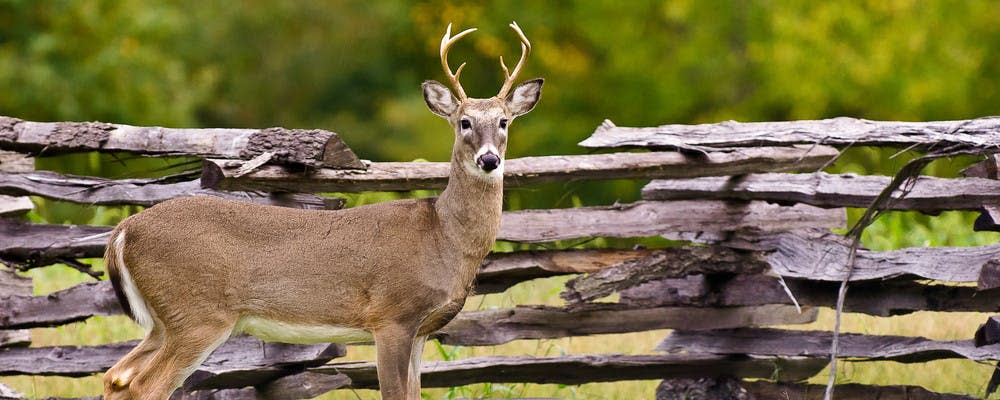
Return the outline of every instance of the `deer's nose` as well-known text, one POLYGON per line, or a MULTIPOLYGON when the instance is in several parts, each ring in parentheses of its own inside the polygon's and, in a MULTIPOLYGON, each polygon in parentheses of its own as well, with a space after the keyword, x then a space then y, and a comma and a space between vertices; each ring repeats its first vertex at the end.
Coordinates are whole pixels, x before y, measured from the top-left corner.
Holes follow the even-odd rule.
POLYGON ((486 172, 490 172, 494 170, 499 166, 500 162, 500 157, 492 152, 487 152, 480 156, 477 160, 477 165, 486 172))

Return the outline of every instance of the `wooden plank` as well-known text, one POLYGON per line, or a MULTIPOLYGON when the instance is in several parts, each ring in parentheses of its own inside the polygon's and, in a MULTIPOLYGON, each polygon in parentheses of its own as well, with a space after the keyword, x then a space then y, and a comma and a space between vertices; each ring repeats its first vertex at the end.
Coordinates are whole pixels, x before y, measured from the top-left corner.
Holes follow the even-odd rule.
POLYGON ((730 249, 717 247, 687 247, 685 248, 670 248, 655 251, 643 258, 630 260, 597 272, 575 278, 567 282, 560 296, 571 303, 580 303, 594 300, 628 288, 634 287, 650 280, 670 278, 681 278, 689 275, 711 273, 748 274, 761 273, 769 269, 764 254, 753 252, 738 252, 730 249))
POLYGON ((652 254, 653 250, 632 250, 596 249, 594 250, 565 250, 529 251, 506 253, 492 253, 483 261, 476 278, 475 294, 501 293, 515 284, 534 279, 569 274, 594 272, 630 260, 640 259, 652 254))
MULTIPOLYGON (((661 279, 647 281, 635 286, 622 290, 619 302, 634 307, 646 308, 666 306, 723 307, 780 304, 792 305, 793 301, 777 277, 760 274, 756 275, 717 276, 696 275, 680 279, 661 279)), ((977 291, 975 287, 919 283, 911 280, 855 282, 851 284, 851 295, 845 299, 844 311, 885 317, 906 314, 918 311, 964 312, 1000 312, 1000 290, 977 291)), ((785 278, 784 282, 799 304, 804 306, 835 308, 839 283, 830 281, 814 281, 802 279, 785 278)))
MULTIPOLYGON (((775 233, 755 234, 745 232, 727 237, 715 235, 700 235, 689 233, 674 234, 668 232, 665 236, 671 239, 688 240, 704 243, 715 243, 732 248, 770 252, 767 260, 776 274, 786 277, 828 281, 842 281, 847 271, 847 259, 850 243, 847 238, 822 230, 809 229, 775 233)), ((922 247, 880 252, 859 249, 851 281, 886 279, 904 276, 915 276, 929 279, 956 282, 977 282, 982 278, 983 268, 989 261, 1000 259, 1000 245, 971 247, 922 247)))
POLYGON ((587 307, 567 308, 540 306, 519 306, 513 308, 463 312, 432 336, 445 344, 469 346, 495 345, 523 339, 539 339, 598 334, 637 332, 659 329, 684 329, 703 330, 733 327, 760 326, 809 323, 815 321, 816 309, 806 308, 800 313, 793 306, 769 305, 754 307, 702 308, 694 307, 676 307, 636 308, 615 304, 595 304, 587 307))
POLYGON ((55 326, 83 320, 96 315, 121 315, 123 312, 116 297, 110 281, 100 281, 81 284, 43 296, 11 296, 3 299, 7 307, 0 309, 0 328, 25 328, 55 326))
MULTIPOLYGON (((800 147, 750 148, 708 152, 703 155, 692 155, 675 152, 624 153, 530 157, 505 159, 505 186, 509 188, 541 183, 578 180, 677 178, 762 172, 816 169, 833 159, 838 154, 834 148, 823 146, 800 147)), ((441 189, 446 186, 450 165, 446 162, 383 162, 371 163, 366 171, 323 169, 304 172, 281 166, 265 166, 247 175, 236 177, 239 165, 228 160, 209 159, 203 165, 202 183, 204 187, 228 190, 255 190, 307 192, 403 191, 421 189, 441 189)))
MULTIPOLYGON (((851 174, 834 175, 819 172, 808 174, 756 174, 727 177, 712 177, 678 180, 654 180, 642 189, 643 198, 649 200, 678 200, 701 199, 726 200, 759 200, 783 204, 802 203, 825 208, 852 207, 867 208, 890 182, 891 176, 862 176, 851 174)), ((905 192, 905 197, 899 198, 903 193, 897 191, 889 202, 889 209, 919 211, 932 214, 950 210, 980 211, 984 205, 995 204, 1000 196, 1000 181, 980 178, 948 179, 923 176, 916 179, 915 184, 905 192)))
POLYGON ((66 152, 107 151, 125 151, 143 154, 158 154, 249 159, 269 151, 275 154, 271 162, 304 165, 313 167, 356 168, 363 169, 364 165, 336 133, 317 129, 310 130, 277 128, 257 129, 185 129, 154 127, 143 127, 97 122, 31 122, 9 117, 0 117, 0 148, 36 154, 50 154, 66 152))
MULTIPOLYGON (((747 381, 731 378, 677 378, 664 380, 657 388, 656 400, 676 400, 689 399, 712 400, 737 400, 768 399, 799 400, 820 400, 824 398, 825 385, 784 382, 771 382, 763 380, 747 381)), ((836 398, 842 400, 973 400, 979 397, 954 394, 932 392, 918 386, 886 386, 855 384, 837 384, 835 390, 836 398)))
MULTIPOLYGON (((959 394, 941 393, 932 392, 919 386, 885 386, 854 384, 837 384, 835 390, 835 398, 841 400, 868 400, 872 399, 885 400, 970 400, 979 399, 979 397, 959 394)), ((752 382, 744 382, 744 387, 758 399, 813 400, 819 400, 824 399, 825 385, 796 383, 776 383, 764 381, 754 381, 752 382)))
MULTIPOLYGON (((500 356, 473 358, 446 362, 425 362, 421 370, 422 387, 451 387, 485 382, 499 383, 584 384, 582 383, 658 379, 677 377, 729 376, 748 378, 765 378, 786 381, 796 381, 808 378, 819 372, 827 364, 824 359, 799 357, 779 358, 737 357, 710 355, 573 355, 553 357, 526 357, 500 356)), ((312 372, 327 373, 343 373, 352 379, 351 387, 373 389, 378 388, 374 362, 342 362, 308 369, 312 372)))
POLYGON ((64 258, 91 258, 103 256, 104 247, 112 228, 100 226, 33 224, 10 220, 0 220, 0 259, 13 263, 26 264, 25 267, 33 267, 49 265, 55 263, 64 258))
POLYGON ((15 173, 22 173, 34 171, 34 158, 29 155, 10 151, 0 150, 0 172, 15 173))
POLYGON ((692 149, 690 148, 780 146, 798 144, 911 147, 915 149, 942 148, 956 145, 985 150, 1000 147, 1000 117, 989 117, 970 120, 923 122, 876 121, 842 117, 833 119, 772 122, 753 122, 745 123, 730 121, 711 124, 688 125, 672 124, 644 128, 619 127, 607 120, 588 138, 578 144, 590 148, 644 147, 692 149))
MULTIPOLYGON (((529 210, 503 213, 498 239, 523 242, 540 242, 601 236, 622 237, 652 236, 674 231, 696 231, 704 229, 719 231, 731 231, 754 227, 767 231, 821 227, 844 226, 846 217, 842 210, 826 210, 804 205, 784 207, 762 203, 736 204, 713 201, 681 201, 677 202, 640 202, 616 206, 545 210, 529 210)), ((0 258, 28 264, 28 267, 49 265, 63 258, 86 258, 101 257, 110 227, 98 227, 28 224, 3 220, 0 225, 0 258)))
POLYGON ((806 205, 782 206, 761 202, 739 203, 716 201, 674 201, 670 202, 641 201, 633 203, 610 206, 513 211, 504 213, 497 240, 521 242, 541 242, 594 237, 631 237, 654 236, 672 232, 732 232, 751 228, 766 232, 786 231, 795 229, 843 227, 846 223, 846 215, 843 210, 822 209, 806 205))
MULTIPOLYGON (((243 378, 266 381, 281 376, 280 372, 290 367, 317 366, 344 355, 347 350, 341 345, 322 344, 312 345, 296 345, 264 342, 249 336, 237 336, 231 338, 213 352, 191 377, 188 382, 226 382, 231 385, 239 384, 243 378), (274 366, 282 366, 274 371, 267 368, 274 366)), ((136 345, 138 340, 105 345, 85 347, 67 346, 55 347, 9 348, 0 349, 0 375, 44 375, 80 377, 103 372, 109 368, 136 345)))
MULTIPOLYGON (((699 354, 733 355, 744 354, 763 356, 775 356, 829 357, 832 332, 771 329, 739 329, 707 331, 673 331, 656 349, 667 353, 680 352, 699 354)), ((972 340, 936 341, 921 337, 870 335, 847 333, 840 333, 838 357, 865 361, 876 360, 890 360, 905 363, 919 363, 941 359, 964 358, 974 360, 1000 360, 1000 344, 976 347, 972 340)))
POLYGON ((23 215, 30 211, 34 208, 34 205, 30 198, 26 197, 21 197, 9 196, 0 194, 0 217, 18 217, 23 215))
MULTIPOLYGON (((33 291, 33 287, 31 278, 17 275, 14 271, 3 268, 0 268, 0 304, 4 304, 3 308, 0 312, 1 315, 14 307, 8 301, 8 299, 20 296, 31 296, 33 291)), ((18 346, 28 346, 31 342, 30 330, 0 330, 0 348, 18 346)))
POLYGON ((287 193, 230 192, 201 188, 199 179, 176 182, 164 181, 160 179, 128 179, 114 180, 102 178, 64 175, 46 171, 27 173, 0 173, 0 194, 23 196, 32 195, 51 199, 91 205, 133 205, 150 206, 177 197, 199 195, 208 195, 233 200, 249 201, 261 204, 298 208, 319 209, 335 209, 343 207, 343 200, 325 198, 311 194, 287 193))

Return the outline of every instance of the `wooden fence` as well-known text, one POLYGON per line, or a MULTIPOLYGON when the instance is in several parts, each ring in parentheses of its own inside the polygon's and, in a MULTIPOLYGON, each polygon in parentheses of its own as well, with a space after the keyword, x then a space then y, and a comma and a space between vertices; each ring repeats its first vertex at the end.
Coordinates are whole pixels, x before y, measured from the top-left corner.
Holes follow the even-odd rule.
MULTIPOLYGON (((830 175, 819 171, 835 161, 840 146, 883 146, 922 150, 955 145, 981 155, 1000 149, 1000 118, 924 123, 879 122, 840 118, 833 120, 623 128, 606 121, 582 146, 618 151, 587 155, 515 158, 506 161, 506 187, 572 180, 615 179, 654 179, 643 189, 641 202, 592 207, 504 212, 498 239, 515 242, 538 243, 581 238, 666 236, 689 244, 660 249, 576 249, 491 253, 477 277, 477 293, 497 293, 530 279, 573 274, 561 294, 565 307, 521 305, 510 308, 463 312, 433 337, 446 345, 489 346, 516 340, 633 332, 667 328, 675 330, 646 355, 574 355, 551 357, 486 357, 426 363, 422 367, 424 387, 446 387, 481 382, 578 383, 662 379, 656 398, 818 398, 823 388, 802 383, 828 365, 832 332, 768 328, 813 322, 820 307, 834 307, 840 282, 849 278, 853 285, 843 310, 883 317, 923 310, 997 312, 1000 307, 1000 246, 859 251, 852 272, 848 273, 849 241, 829 229, 846 227, 845 207, 868 207, 892 179, 885 176, 830 175), (595 301, 618 293, 616 302, 595 301)), ((40 123, 0 117, 0 150, 0 174, 0 259, 13 270, 0 270, 0 375, 50 375, 80 377, 104 372, 135 343, 31 348, 27 328, 56 326, 121 312, 108 281, 98 280, 43 296, 32 296, 31 281, 12 272, 61 263, 92 273, 83 259, 101 257, 111 227, 31 224, 17 217, 33 207, 26 195, 90 205, 151 205, 178 196, 205 195, 291 207, 340 208, 344 202, 312 194, 318 192, 400 191, 443 188, 449 171, 446 163, 371 162, 359 160, 335 133, 317 130, 170 129, 95 123, 40 123), (154 179, 107 179, 34 171, 31 157, 71 151, 127 151, 150 155, 186 155, 204 158, 201 172, 154 179)), ((292 345, 260 342, 250 337, 234 337, 220 347, 174 396, 185 399, 303 399, 336 389, 378 387, 373 362, 337 362, 346 353, 343 345, 292 345)), ((954 179, 922 177, 895 196, 890 209, 936 213, 947 210, 981 211, 979 229, 996 229, 1000 189, 995 158, 967 170, 970 177, 954 179)), ((980 341, 938 341, 917 337, 841 334, 838 356, 848 362, 890 360, 905 363, 944 359, 1000 360, 1000 320, 980 333, 980 341)), ((935 393, 912 386, 838 385, 838 398, 959 399, 967 396, 935 393)), ((0 398, 20 397, 0 384, 0 398)))

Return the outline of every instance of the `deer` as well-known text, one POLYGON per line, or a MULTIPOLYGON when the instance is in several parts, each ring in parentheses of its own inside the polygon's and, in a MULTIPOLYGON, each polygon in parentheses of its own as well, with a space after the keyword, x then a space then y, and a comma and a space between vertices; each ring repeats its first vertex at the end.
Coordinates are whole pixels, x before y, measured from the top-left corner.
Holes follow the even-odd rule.
POLYGON ((433 79, 422 83, 423 96, 430 111, 446 119, 455 133, 448 182, 438 197, 392 201, 339 210, 302 210, 197 196, 179 198, 164 202, 122 220, 111 233, 104 258, 109 278, 123 310, 147 332, 141 342, 107 371, 104 377, 104 399, 167 399, 219 345, 232 335, 246 333, 265 340, 292 343, 353 343, 374 341, 379 388, 383 399, 420 399, 420 366, 426 338, 458 315, 471 291, 478 268, 493 246, 499 229, 503 197, 503 175, 508 129, 515 118, 531 111, 540 99, 543 80, 538 78, 513 86, 530 53, 530 43, 516 22, 509 24, 521 43, 521 58, 511 72, 500 58, 505 80, 497 96, 481 99, 468 97, 459 80, 465 62, 452 72, 446 56, 455 43, 477 29, 467 29, 452 37, 450 23, 440 43, 440 63, 455 93, 433 79))

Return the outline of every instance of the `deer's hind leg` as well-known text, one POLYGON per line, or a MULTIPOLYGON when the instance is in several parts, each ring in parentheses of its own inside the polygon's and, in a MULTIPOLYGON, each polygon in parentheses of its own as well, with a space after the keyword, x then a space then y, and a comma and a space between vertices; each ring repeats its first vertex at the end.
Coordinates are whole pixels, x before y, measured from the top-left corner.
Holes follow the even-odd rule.
POLYGON ((163 336, 163 330, 158 327, 154 327, 140 343, 105 373, 104 378, 104 399, 108 400, 123 399, 129 399, 130 397, 126 389, 131 381, 135 376, 137 372, 145 368, 148 360, 162 344, 163 336))
POLYGON ((133 399, 150 400, 168 399, 174 390, 220 345, 231 336, 236 320, 223 322, 219 321, 177 329, 165 328, 161 345, 148 361, 142 370, 137 373, 127 387, 133 399))

